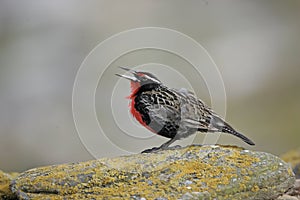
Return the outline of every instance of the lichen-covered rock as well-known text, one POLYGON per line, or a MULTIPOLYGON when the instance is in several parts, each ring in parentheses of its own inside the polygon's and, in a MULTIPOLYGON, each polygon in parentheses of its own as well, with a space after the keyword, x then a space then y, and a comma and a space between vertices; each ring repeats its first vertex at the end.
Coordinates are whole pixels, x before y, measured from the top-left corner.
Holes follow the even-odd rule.
POLYGON ((292 188, 289 190, 283 195, 277 198, 279 199, 276 200, 300 200, 300 179, 297 179, 294 184, 293 188, 292 188))
POLYGON ((299 148, 289 151, 281 156, 282 159, 286 162, 290 163, 294 172, 296 176, 296 178, 300 179, 300 146, 299 148))
POLYGON ((214 198, 219 199, 270 199, 275 198, 293 186, 295 181, 293 173, 289 166, 279 158, 268 153, 251 151, 236 147, 224 146, 189 146, 189 147, 148 154, 140 154, 115 158, 109 158, 73 164, 68 164, 32 169, 23 173, 16 179, 12 182, 12 191, 21 199, 137 199, 210 199, 214 198))
POLYGON ((15 195, 11 192, 10 187, 10 183, 12 179, 12 178, 16 176, 16 174, 9 174, 5 173, 0 170, 0 199, 4 199, 7 200, 11 199, 15 199, 15 195))
POLYGON ((298 198, 296 197, 284 194, 285 195, 283 195, 276 199, 279 200, 298 200, 298 198))

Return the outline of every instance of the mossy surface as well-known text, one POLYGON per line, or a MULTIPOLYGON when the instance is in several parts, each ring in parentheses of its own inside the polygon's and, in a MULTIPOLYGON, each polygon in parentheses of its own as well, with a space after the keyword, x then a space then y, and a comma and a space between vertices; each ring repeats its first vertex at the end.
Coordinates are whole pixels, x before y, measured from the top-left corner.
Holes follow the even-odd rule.
POLYGON ((10 200, 11 199, 15 199, 16 197, 12 192, 10 189, 10 184, 11 180, 17 176, 19 174, 17 173, 10 173, 12 174, 5 173, 0 170, 0 199, 10 200))
POLYGON ((289 151, 286 153, 282 155, 281 156, 282 159, 286 162, 290 163, 295 174, 297 179, 300 179, 300 146, 299 148, 289 151))
POLYGON ((222 199, 262 199, 275 197, 281 194, 293 185, 294 181, 293 173, 287 164, 277 157, 267 153, 245 150, 237 147, 225 146, 189 146, 189 147, 148 154, 140 154, 109 159, 103 159, 79 163, 45 167, 33 169, 23 173, 12 183, 12 190, 22 199, 136 199, 144 198, 149 199, 161 198, 170 199, 209 199, 213 198, 222 199))

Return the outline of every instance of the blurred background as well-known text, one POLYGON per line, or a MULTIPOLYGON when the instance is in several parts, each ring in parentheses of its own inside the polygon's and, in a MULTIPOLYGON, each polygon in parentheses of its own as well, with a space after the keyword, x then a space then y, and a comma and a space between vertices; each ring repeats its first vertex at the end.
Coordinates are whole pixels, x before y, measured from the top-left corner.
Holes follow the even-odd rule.
MULTIPOLYGON (((85 161, 93 158, 82 143, 76 131, 72 114, 72 90, 77 71, 84 59, 95 46, 107 38, 122 31, 138 27, 153 26, 169 28, 179 31, 191 37, 204 46, 218 66, 225 84, 227 99, 227 110, 226 119, 236 128, 255 141, 257 145, 253 148, 246 145, 231 136, 222 135, 219 144, 234 144, 261 151, 266 151, 278 155, 299 146, 300 134, 300 0, 270 0, 262 1, 258 0, 246 1, 231 0, 219 1, 215 0, 181 1, 148 1, 144 0, 126 1, 81 1, 77 0, 51 1, 21 1, 1 0, 0 5, 0 169, 4 171, 21 171, 38 166, 70 162, 85 161)), ((113 77, 118 70, 115 66, 122 65, 134 65, 138 63, 156 62, 189 70, 188 64, 169 54, 150 50, 146 50, 126 55, 115 61, 105 75, 105 85, 111 85, 97 93, 98 120, 103 122, 110 121, 101 110, 101 98, 111 98, 111 89, 118 79, 113 77)), ((133 151, 139 151, 152 146, 145 141, 141 144, 128 144, 123 141, 115 141, 121 145, 131 145, 133 151)), ((199 88, 195 88, 209 105, 209 97, 204 85, 199 80, 199 88)), ((106 156, 116 156, 111 146, 100 147, 106 156)), ((202 141, 204 135, 198 134, 195 142, 202 141)), ((159 137, 157 146, 166 141, 159 137)), ((168 84, 173 86, 170 79, 168 84)))

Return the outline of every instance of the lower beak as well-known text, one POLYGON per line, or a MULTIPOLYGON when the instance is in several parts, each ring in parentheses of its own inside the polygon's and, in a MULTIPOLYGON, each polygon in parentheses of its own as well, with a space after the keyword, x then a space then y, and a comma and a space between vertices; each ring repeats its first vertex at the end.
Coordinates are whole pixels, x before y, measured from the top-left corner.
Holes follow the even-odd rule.
POLYGON ((136 77, 132 76, 122 75, 118 74, 114 74, 116 75, 123 78, 127 79, 131 81, 138 82, 139 81, 136 77))

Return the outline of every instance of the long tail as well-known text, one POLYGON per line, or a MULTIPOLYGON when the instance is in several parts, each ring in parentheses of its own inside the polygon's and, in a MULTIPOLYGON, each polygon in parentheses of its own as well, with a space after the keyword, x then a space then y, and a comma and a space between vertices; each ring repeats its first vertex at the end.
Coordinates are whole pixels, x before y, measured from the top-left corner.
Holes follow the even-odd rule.
POLYGON ((231 134, 237 137, 238 137, 248 144, 251 145, 255 145, 255 143, 251 140, 242 134, 236 131, 230 126, 226 123, 224 125, 226 126, 222 127, 222 132, 231 134))

